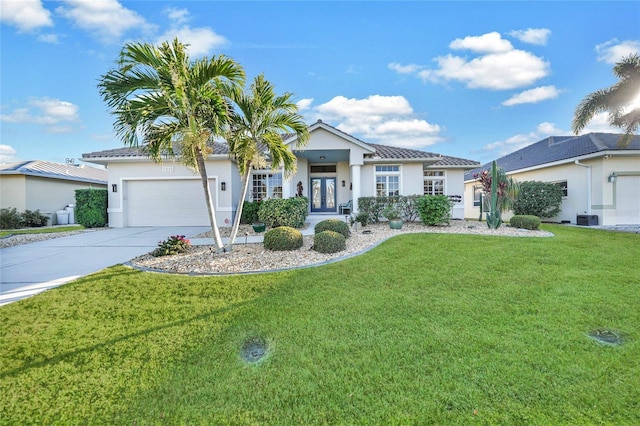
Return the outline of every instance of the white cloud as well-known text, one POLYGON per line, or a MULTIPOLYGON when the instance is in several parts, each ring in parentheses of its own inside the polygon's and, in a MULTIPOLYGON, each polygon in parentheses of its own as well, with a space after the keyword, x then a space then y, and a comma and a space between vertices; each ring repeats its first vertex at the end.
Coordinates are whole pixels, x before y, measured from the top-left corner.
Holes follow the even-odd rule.
POLYGON ((306 99, 302 99, 296 103, 297 106, 299 111, 304 111, 309 109, 314 100, 313 98, 304 98, 306 99))
POLYGON ((14 162, 18 160, 16 155, 17 151, 12 147, 8 145, 4 145, 0 144, 0 163, 9 163, 14 162))
POLYGON ((212 50, 226 45, 229 41, 224 37, 219 35, 209 28, 191 28, 187 26, 170 29, 162 35, 157 38, 156 44, 160 44, 165 41, 171 42, 176 37, 183 43, 188 45, 188 52, 191 57, 197 57, 210 54, 212 50))
POLYGON ((156 44, 160 44, 165 41, 170 42, 177 37, 183 43, 188 45, 188 51, 190 56, 197 57, 211 54, 212 50, 228 44, 228 40, 211 29, 207 27, 193 28, 185 24, 190 20, 190 13, 185 9, 168 8, 163 11, 171 20, 175 21, 171 27, 156 39, 156 44))
POLYGON ((37 39, 42 42, 54 44, 58 44, 59 40, 58 41, 58 36, 55 34, 45 34, 38 36, 37 39))
POLYGON ((27 108, 17 108, 8 114, 0 114, 0 121, 11 123, 33 123, 45 126, 46 130, 51 133, 68 133, 74 129, 67 124, 78 121, 78 106, 69 102, 57 99, 43 98, 29 100, 27 108))
POLYGON ((598 45, 595 48, 599 60, 610 64, 614 64, 618 62, 624 57, 634 54, 638 54, 640 51, 640 40, 628 40, 620 42, 618 39, 613 39, 598 45))
POLYGON ((44 8, 40 0, 2 0, 0 3, 0 22, 17 27, 20 32, 28 32, 36 30, 42 27, 48 27, 53 26, 50 12, 44 8))
POLYGON ((167 7, 164 11, 168 18, 174 22, 179 25, 187 23, 190 19, 190 12, 186 9, 180 9, 173 7, 167 7))
POLYGON ((425 67, 420 65, 414 64, 402 65, 398 63, 394 62, 388 64, 388 68, 395 71, 400 74, 413 74, 419 71, 425 67))
POLYGON ((479 36, 468 36, 463 39, 457 39, 450 43, 449 48, 456 50, 470 50, 479 53, 496 53, 507 52, 513 49, 512 45, 508 40, 504 40, 498 32, 492 32, 479 36))
POLYGON ((64 0, 65 6, 60 6, 55 11, 75 23, 79 27, 89 32, 99 39, 103 42, 118 42, 120 37, 127 32, 134 29, 141 29, 145 31, 149 30, 151 27, 144 18, 139 15, 134 11, 124 7, 116 0, 64 0))
POLYGON ((444 140, 440 135, 441 127, 416 117, 410 103, 402 96, 392 96, 372 95, 363 99, 347 98, 343 96, 337 96, 325 103, 313 108, 307 117, 314 119, 320 118, 345 132, 369 142, 409 148, 420 149, 444 140))
POLYGON ((551 34, 551 30, 543 28, 537 29, 532 29, 530 28, 526 30, 522 30, 512 31, 508 34, 523 42, 536 45, 546 45, 548 39, 551 34))
POLYGON ((531 144, 539 141, 547 137, 552 136, 565 135, 570 133, 556 127, 554 123, 544 122, 537 126, 535 130, 531 132, 515 135, 505 140, 493 142, 484 146, 482 150, 493 152, 492 156, 499 157, 506 155, 531 144))
POLYGON ((416 64, 403 65, 396 62, 389 63, 387 67, 401 74, 414 74, 425 82, 442 83, 453 81, 461 82, 469 88, 496 90, 507 90, 530 86, 540 79, 550 74, 550 65, 541 58, 530 52, 514 48, 512 44, 495 31, 479 36, 469 36, 452 41, 448 47, 458 50, 462 49, 469 50, 477 54, 469 58, 452 54, 433 58, 438 67, 432 69, 416 64))
POLYGON ((437 82, 454 80, 464 83, 470 88, 478 88, 494 90, 502 90, 513 89, 530 85, 549 74, 549 64, 529 52, 518 50, 513 50, 505 52, 488 54, 471 60, 464 58, 450 55, 436 58, 438 65, 437 70, 424 70, 417 74, 425 81, 437 82))
POLYGON ((505 106, 510 106, 529 103, 535 103, 550 99, 554 99, 558 97, 560 92, 556 87, 551 85, 552 86, 543 86, 521 92, 511 97, 501 104, 505 106))

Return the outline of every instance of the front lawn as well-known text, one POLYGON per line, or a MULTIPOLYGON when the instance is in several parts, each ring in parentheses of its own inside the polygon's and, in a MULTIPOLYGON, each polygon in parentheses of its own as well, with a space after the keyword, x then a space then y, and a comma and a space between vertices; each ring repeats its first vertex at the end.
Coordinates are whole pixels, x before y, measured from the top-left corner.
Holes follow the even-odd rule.
POLYGON ((71 225, 69 226, 47 227, 26 229, 6 230, 0 231, 0 238, 5 237, 10 235, 25 234, 31 234, 54 233, 59 233, 64 232, 77 231, 85 229, 85 227, 81 225, 71 225))
POLYGON ((321 267, 269 274, 223 277, 188 277, 139 272, 117 266, 37 296, 0 308, 0 424, 469 424, 640 424, 640 235, 546 225, 545 229, 557 234, 552 238, 518 238, 465 235, 417 234, 397 236, 364 255, 321 267), (267 355, 255 364, 240 357, 244 342, 264 340, 267 355), (601 329, 616 331, 624 338, 621 347, 597 342, 587 333, 601 329))

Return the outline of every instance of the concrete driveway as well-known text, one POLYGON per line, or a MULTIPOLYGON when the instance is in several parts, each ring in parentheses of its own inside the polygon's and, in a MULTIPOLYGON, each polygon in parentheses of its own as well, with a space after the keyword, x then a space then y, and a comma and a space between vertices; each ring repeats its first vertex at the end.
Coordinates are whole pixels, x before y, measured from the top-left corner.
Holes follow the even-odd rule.
POLYGON ((209 227, 142 227, 138 228, 114 228, 90 232, 38 242, 0 249, 0 306, 25 298, 103 269, 110 266, 126 262, 137 256, 150 252, 157 247, 158 242, 172 235, 184 235, 188 238, 207 231, 209 227))

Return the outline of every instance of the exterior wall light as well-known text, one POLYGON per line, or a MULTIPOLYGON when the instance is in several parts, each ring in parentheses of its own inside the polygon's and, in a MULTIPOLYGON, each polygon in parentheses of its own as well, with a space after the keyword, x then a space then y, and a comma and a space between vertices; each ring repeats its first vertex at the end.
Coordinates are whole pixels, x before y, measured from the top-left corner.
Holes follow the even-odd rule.
POLYGON ((111 185, 112 187, 112 192, 115 193, 117 192, 117 184, 113 184, 111 185))
POLYGON ((609 175, 608 180, 608 182, 613 183, 615 183, 617 179, 615 172, 613 172, 609 175))
POLYGON ((226 182, 221 182, 221 189, 222 191, 226 191, 226 182))

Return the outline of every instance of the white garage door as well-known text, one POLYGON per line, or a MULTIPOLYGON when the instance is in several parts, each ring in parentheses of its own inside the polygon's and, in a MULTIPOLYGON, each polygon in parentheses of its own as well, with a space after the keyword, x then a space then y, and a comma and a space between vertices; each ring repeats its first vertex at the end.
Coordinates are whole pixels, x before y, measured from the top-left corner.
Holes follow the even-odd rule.
MULTIPOLYGON (((126 222, 127 226, 209 226, 209 220, 202 185, 200 179, 187 179, 185 180, 155 180, 127 181, 125 186, 124 203, 126 222)), ((210 187, 215 206, 215 195, 213 191, 216 182, 210 179, 210 187)))
POLYGON ((640 224, 640 176, 618 176, 617 188, 616 224, 640 224))

